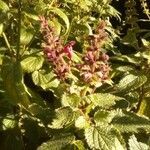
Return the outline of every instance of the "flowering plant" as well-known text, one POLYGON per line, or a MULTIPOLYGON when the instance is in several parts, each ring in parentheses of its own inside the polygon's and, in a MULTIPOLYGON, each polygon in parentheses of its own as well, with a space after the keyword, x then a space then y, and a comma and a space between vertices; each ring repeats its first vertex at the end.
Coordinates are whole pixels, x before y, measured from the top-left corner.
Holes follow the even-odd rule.
POLYGON ((124 3, 120 0, 68 0, 16 0, 0 0, 0 101, 0 148, 7 150, 93 150, 149 150, 150 116, 149 110, 150 90, 150 57, 149 48, 150 44, 149 23, 150 18, 148 0, 141 0, 138 2, 134 0, 128 0, 124 3), (116 9, 121 9, 116 6, 123 6, 120 14, 116 9))

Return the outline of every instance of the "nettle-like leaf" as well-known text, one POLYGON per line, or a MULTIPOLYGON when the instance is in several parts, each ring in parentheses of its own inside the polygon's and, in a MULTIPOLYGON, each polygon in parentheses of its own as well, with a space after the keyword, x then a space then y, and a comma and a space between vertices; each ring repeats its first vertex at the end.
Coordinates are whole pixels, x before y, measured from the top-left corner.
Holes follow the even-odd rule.
POLYGON ((130 91, 132 91, 138 88, 144 84, 147 80, 146 76, 144 75, 136 75, 130 74, 122 78, 118 84, 116 86, 116 93, 120 92, 127 93, 130 91))
POLYGON ((32 40, 34 33, 32 29, 27 29, 23 27, 21 28, 21 32, 20 43, 23 45, 25 45, 30 44, 28 43, 32 40))
POLYGON ((7 12, 9 9, 8 5, 4 2, 5 1, 0 0, 0 11, 5 12, 7 12))
POLYGON ((75 127, 79 129, 85 129, 90 126, 88 119, 84 116, 79 116, 75 121, 75 127))
POLYGON ((94 93, 96 94, 92 94, 85 97, 86 100, 87 98, 87 100, 92 102, 95 106, 105 107, 109 107, 114 105, 117 103, 115 102, 121 100, 124 98, 117 96, 113 95, 109 93, 94 93))
POLYGON ((7 17, 7 12, 9 11, 9 7, 8 7, 7 3, 3 2, 5 1, 0 0, 0 23, 4 23, 7 17))
POLYGON ((36 149, 37 146, 40 138, 43 138, 44 133, 38 125, 38 124, 37 120, 33 117, 32 118, 26 115, 22 116, 19 122, 21 125, 21 129, 22 133, 26 139, 28 139, 27 143, 28 142, 26 149, 36 149), (43 132, 42 134, 41 132, 42 132, 43 132))
POLYGON ((42 144, 41 146, 36 149, 39 150, 60 150, 65 149, 65 147, 72 143, 75 139, 76 138, 72 135, 68 134, 57 134, 59 135, 55 136, 47 142, 42 144))
POLYGON ((73 144, 76 149, 77 147, 77 150, 86 150, 84 146, 84 143, 80 140, 75 140, 77 141, 73 141, 73 144))
POLYGON ((17 125, 17 121, 13 115, 7 115, 7 116, 3 118, 2 122, 2 126, 3 130, 12 129, 16 127, 17 125))
POLYGON ((65 94, 67 93, 63 94, 62 99, 62 105, 65 106, 69 106, 74 108, 78 107, 79 104, 81 100, 81 97, 80 97, 76 94, 75 93, 71 94, 65 94))
POLYGON ((129 150, 149 150, 150 147, 146 144, 141 142, 138 142, 136 137, 134 136, 136 135, 132 135, 131 137, 130 135, 130 138, 128 142, 129 146, 129 150))
POLYGON ((139 65, 139 62, 142 60, 135 55, 119 55, 117 56, 118 55, 111 57, 111 61, 112 60, 118 61, 124 63, 122 62, 127 63, 128 63, 136 65, 139 65))
POLYGON ((60 17, 65 23, 66 27, 66 31, 65 33, 66 35, 69 29, 70 23, 68 18, 66 14, 59 8, 53 7, 49 7, 48 9, 49 11, 54 13, 60 17))
POLYGON ((59 83, 59 81, 56 77, 53 72, 46 72, 45 70, 41 70, 39 71, 34 71, 32 74, 32 79, 35 84, 36 85, 37 85, 43 88, 43 89, 47 89, 55 87, 55 88, 58 87, 59 83))
POLYGON ((53 119, 51 124, 48 125, 48 127, 55 129, 59 129, 68 127, 73 124, 73 123, 75 119, 77 114, 74 112, 73 111, 70 107, 64 107, 60 108, 55 111, 56 113, 53 119))
POLYGON ((86 129, 85 132, 85 136, 87 143, 91 149, 108 150, 118 150, 120 149, 116 149, 117 147, 117 145, 115 144, 119 143, 118 146, 121 147, 123 147, 120 150, 123 150, 123 148, 124 147, 120 146, 121 145, 119 141, 117 141, 117 138, 114 132, 112 130, 110 125, 110 127, 98 126, 92 126, 94 127, 90 126, 92 127, 86 129))
POLYGON ((28 109, 32 115, 33 115, 37 118, 41 120, 44 124, 47 124, 52 121, 52 117, 54 114, 54 113, 48 106, 46 107, 42 107, 42 106, 35 103, 34 103, 30 105, 28 109))
POLYGON ((31 55, 29 56, 28 56, 24 58, 23 59, 21 62, 21 63, 23 70, 24 70, 29 73, 33 72, 38 70, 42 67, 44 60, 43 56, 39 55, 31 55))
POLYGON ((14 62, 10 59, 6 57, 5 57, 3 62, 3 66, 1 71, 2 75, 3 83, 6 95, 6 96, 11 104, 16 105, 18 103, 20 103, 25 106, 23 107, 28 107, 28 106, 30 103, 28 96, 26 92, 25 87, 23 80, 23 74, 21 66, 21 64, 17 62, 14 62))
POLYGON ((146 132, 150 132, 150 120, 144 117, 139 116, 135 114, 136 113, 118 111, 117 113, 116 111, 116 115, 112 120, 111 124, 113 124, 113 126, 121 132, 133 132, 137 133, 138 132, 142 129, 148 131, 146 132))
POLYGON ((114 111, 108 111, 102 110, 98 110, 94 115, 94 121, 96 124, 97 125, 102 125, 106 124, 106 125, 111 122, 116 112, 114 111))
POLYGON ((20 150, 24 149, 23 141, 19 128, 15 128, 15 129, 8 131, 5 135, 5 137, 4 142, 2 146, 4 150, 20 150))

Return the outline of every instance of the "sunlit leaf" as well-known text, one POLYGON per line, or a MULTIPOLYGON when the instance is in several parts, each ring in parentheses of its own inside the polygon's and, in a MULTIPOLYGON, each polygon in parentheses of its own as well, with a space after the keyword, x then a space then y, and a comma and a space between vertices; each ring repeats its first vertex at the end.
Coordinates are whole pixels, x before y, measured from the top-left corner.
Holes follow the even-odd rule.
POLYGON ((48 141, 44 143, 36 149, 39 150, 51 150, 49 149, 54 150, 62 150, 64 147, 64 150, 66 146, 72 143, 75 138, 74 136, 67 134, 58 134, 58 135, 53 137, 53 138, 48 141))
POLYGON ((86 129, 85 132, 85 137, 88 144, 91 149, 109 150, 113 150, 115 146, 114 141, 115 143, 115 136, 111 130, 111 128, 107 129, 109 128, 99 127, 100 126, 96 127, 91 127, 86 129))
POLYGON ((49 127, 55 129, 59 129, 67 127, 71 125, 74 121, 76 117, 76 113, 74 112, 73 111, 71 108, 67 107, 63 107, 56 110, 55 118, 54 116, 52 123, 50 124, 52 125, 48 125, 49 127))
POLYGON ((24 70, 29 73, 40 69, 42 67, 44 60, 44 58, 40 55, 31 55, 29 56, 24 58, 21 62, 21 63, 23 70, 24 70))
POLYGON ((120 80, 120 81, 116 86, 117 93, 118 92, 123 92, 128 93, 126 92, 132 91, 138 88, 144 84, 147 80, 146 76, 144 75, 136 75, 130 74, 126 76, 120 80))
POLYGON ((135 136, 136 135, 132 135, 131 137, 130 135, 129 144, 129 149, 132 150, 149 150, 149 146, 148 145, 144 143, 138 142, 135 136))
POLYGON ((69 28, 70 25, 69 20, 66 14, 59 8, 54 7, 50 7, 49 10, 50 11, 56 14, 65 22, 67 30, 66 28, 66 30, 65 34, 68 32, 69 28))
POLYGON ((44 89, 49 89, 50 88, 57 87, 59 85, 59 81, 56 77, 53 72, 46 72, 42 70, 41 71, 37 71, 33 72, 32 77, 33 81, 36 85, 40 86, 44 89))

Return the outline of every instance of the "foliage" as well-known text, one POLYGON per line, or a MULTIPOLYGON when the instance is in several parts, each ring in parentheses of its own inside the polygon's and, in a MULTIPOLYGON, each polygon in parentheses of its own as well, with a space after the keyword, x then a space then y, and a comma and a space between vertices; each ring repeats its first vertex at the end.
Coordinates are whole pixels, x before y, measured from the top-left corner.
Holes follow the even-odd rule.
POLYGON ((150 10, 148 0, 128 0, 124 2, 120 0, 26 0, 0 0, 0 106, 0 147, 6 150, 73 150, 88 150, 92 149, 97 150, 146 150, 150 149, 150 92, 150 30, 143 25, 149 25, 150 19, 150 10), (118 3, 123 5, 124 12, 119 12, 117 7, 118 3))

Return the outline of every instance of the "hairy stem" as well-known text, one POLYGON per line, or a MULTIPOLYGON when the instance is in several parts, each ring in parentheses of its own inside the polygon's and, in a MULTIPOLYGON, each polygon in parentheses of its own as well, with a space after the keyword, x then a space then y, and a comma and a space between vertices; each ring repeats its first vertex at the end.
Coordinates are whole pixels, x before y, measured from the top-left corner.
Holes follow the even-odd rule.
POLYGON ((18 62, 19 58, 20 44, 21 28, 21 0, 19 0, 18 7, 18 35, 17 42, 16 55, 16 59, 18 62))

